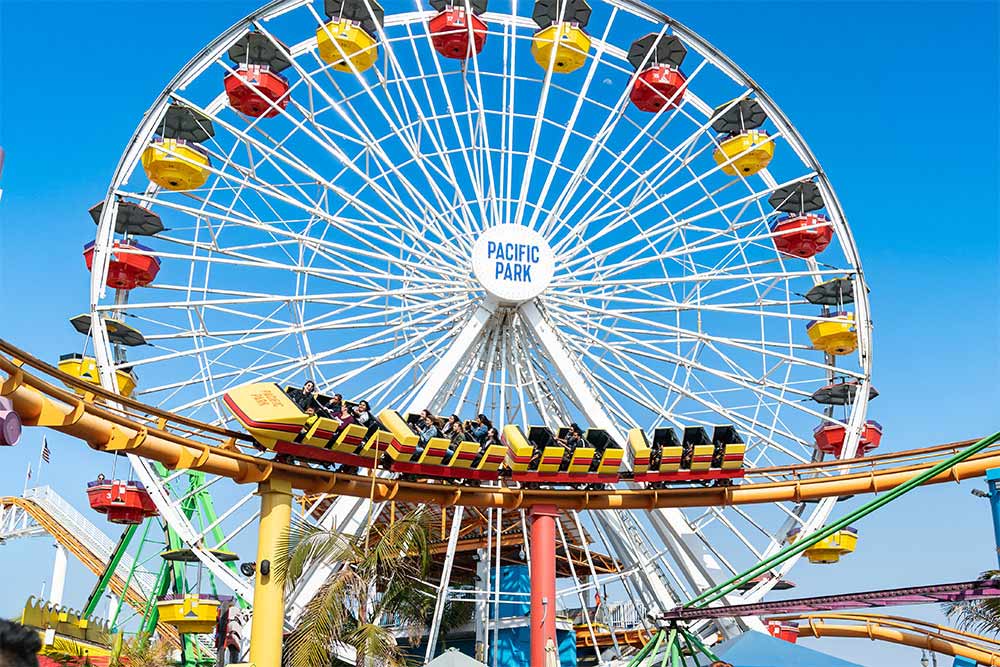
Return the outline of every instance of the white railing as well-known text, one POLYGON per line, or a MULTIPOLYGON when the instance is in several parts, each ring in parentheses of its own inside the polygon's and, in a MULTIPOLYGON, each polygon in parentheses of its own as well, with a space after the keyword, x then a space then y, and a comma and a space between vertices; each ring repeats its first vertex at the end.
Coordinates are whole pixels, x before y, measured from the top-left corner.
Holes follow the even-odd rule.
MULTIPOLYGON (((619 630, 633 629, 642 625, 643 619, 647 612, 643 605, 630 602, 620 602, 616 603, 604 604, 595 613, 593 609, 589 609, 590 617, 594 623, 600 623, 619 630)), ((566 609, 562 614, 574 619, 574 623, 585 623, 585 617, 580 607, 566 609)))
MULTIPOLYGON (((110 560, 117 544, 50 487, 44 486, 27 489, 24 494, 24 498, 31 500, 42 508, 66 530, 75 537, 91 552, 105 562, 110 560)), ((140 597, 147 598, 152 594, 156 577, 151 571, 140 568, 135 571, 129 585, 140 597)), ((134 559, 126 553, 119 562, 115 572, 124 582, 127 578, 134 565, 134 559)))

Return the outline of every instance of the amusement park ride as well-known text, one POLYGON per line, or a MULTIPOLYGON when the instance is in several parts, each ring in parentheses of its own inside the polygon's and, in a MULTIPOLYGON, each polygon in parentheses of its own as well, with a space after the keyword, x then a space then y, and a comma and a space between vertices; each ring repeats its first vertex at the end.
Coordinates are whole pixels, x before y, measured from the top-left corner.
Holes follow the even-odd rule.
MULTIPOLYGON (((533 667, 557 663, 564 638, 559 611, 575 597, 584 619, 570 642, 593 651, 599 665, 614 659, 678 664, 747 629, 771 629, 777 636, 822 635, 831 625, 808 616, 794 631, 787 618, 765 627, 766 596, 803 554, 813 564, 832 564, 856 550, 860 534, 851 524, 917 486, 979 476, 1000 465, 998 437, 879 455, 883 427, 866 414, 873 397, 868 289, 849 227, 827 176, 789 120, 736 64, 677 21, 634 0, 541 0, 497 7, 471 0, 387 15, 375 0, 275 0, 213 39, 168 85, 139 123, 103 200, 89 210, 97 232, 82 252, 90 278, 90 310, 69 320, 84 342, 54 367, 0 340, 0 445, 15 445, 22 425, 56 429, 131 467, 88 485, 89 505, 125 532, 106 556, 75 542, 71 549, 94 561, 100 582, 75 624, 87 624, 107 587, 136 609, 143 630, 183 636, 186 662, 248 661, 260 667, 280 667, 282 639, 336 564, 314 562, 303 585, 287 592, 269 568, 291 516, 357 537, 405 503, 436 507, 442 526, 435 553, 436 605, 423 656, 434 658, 441 614, 448 599, 466 599, 474 605, 474 652, 491 665, 525 664, 499 653, 516 628, 499 614, 505 568, 530 569, 527 654, 533 667), (640 612, 630 628, 602 627, 588 601, 609 585, 640 612), (140 553, 158 542, 163 562, 147 587, 134 588, 140 553), (830 521, 838 497, 880 494, 844 518, 830 521), (447 416, 479 416, 482 430, 443 431, 447 416), (256 558, 234 553, 256 525, 256 558), (250 615, 249 655, 233 627, 250 615), (307 380, 320 390, 300 401, 307 380), (195 639, 215 631, 216 644, 195 639)), ((927 601, 996 595, 995 581, 920 592, 927 601)), ((64 531, 42 503, 5 499, 52 533, 64 531)), ((934 650, 981 660, 990 651, 952 635, 934 650)), ((865 607, 861 593, 839 607, 804 599, 781 613, 865 607)), ((912 626, 890 641, 917 642, 912 626)), ((124 627, 117 605, 108 629, 124 627)))

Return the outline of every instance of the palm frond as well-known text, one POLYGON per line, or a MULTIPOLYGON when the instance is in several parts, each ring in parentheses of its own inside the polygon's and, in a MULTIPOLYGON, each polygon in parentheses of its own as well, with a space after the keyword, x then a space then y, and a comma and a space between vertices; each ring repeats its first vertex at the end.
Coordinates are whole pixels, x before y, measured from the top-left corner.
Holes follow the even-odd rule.
MULTIPOLYGON (((1000 633, 1000 598, 983 598, 983 599, 953 602, 942 605, 944 614, 954 623, 956 628, 968 632, 996 635, 1000 633)), ((981 579, 989 579, 1000 578, 1000 570, 989 570, 981 574, 981 579)))
POLYGON ((405 654, 401 651, 392 632, 374 623, 358 625, 350 637, 349 642, 357 651, 357 665, 377 664, 383 667, 405 667, 407 663, 405 654))
POLYGON ((274 574, 285 582, 286 589, 293 587, 313 562, 343 562, 356 560, 359 555, 357 547, 351 537, 341 533, 298 520, 292 522, 287 532, 280 537, 276 546, 273 567, 274 574))
POLYGON ((307 605, 293 631, 286 640, 285 646, 288 665, 295 667, 328 667, 331 661, 331 647, 337 643, 348 643, 348 637, 357 624, 357 601, 366 594, 367 584, 350 568, 343 568, 327 580, 307 605))

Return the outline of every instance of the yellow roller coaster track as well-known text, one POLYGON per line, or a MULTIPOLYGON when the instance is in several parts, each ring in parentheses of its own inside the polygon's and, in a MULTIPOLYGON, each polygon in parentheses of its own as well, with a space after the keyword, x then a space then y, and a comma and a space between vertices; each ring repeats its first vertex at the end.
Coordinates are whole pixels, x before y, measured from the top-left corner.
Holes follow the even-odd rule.
POLYGON ((1000 667, 1000 644, 997 640, 918 620, 888 615, 840 613, 816 613, 812 614, 779 616, 768 620, 799 621, 798 637, 828 637, 857 638, 883 641, 932 651, 949 656, 958 656, 971 659, 982 665, 1000 667))
MULTIPOLYGON (((93 449, 110 452, 127 452, 157 461, 171 469, 193 469, 227 477, 239 483, 258 483, 277 477, 306 492, 434 504, 515 509, 536 504, 553 504, 565 509, 648 509, 662 507, 698 507, 813 500, 890 490, 975 441, 971 440, 857 459, 748 470, 742 483, 732 486, 655 489, 531 489, 462 486, 436 481, 405 481, 334 473, 309 466, 281 463, 261 458, 246 434, 234 432, 126 399, 68 375, 0 339, 0 372, 6 375, 0 387, 0 394, 9 397, 25 425, 51 428, 87 442, 93 449), (59 386, 55 382, 77 389, 80 394, 59 386)), ((990 468, 1000 467, 1000 444, 990 447, 927 482, 938 483, 980 477, 990 468)))
MULTIPOLYGON (((39 504, 28 498, 18 497, 0 497, 0 505, 5 507, 16 506, 21 508, 53 538, 94 574, 99 577, 103 575, 107 562, 99 555, 94 553, 79 539, 62 525, 39 504)), ((118 574, 113 574, 107 586, 115 595, 123 598, 126 603, 141 614, 146 611, 147 600, 125 585, 125 581, 118 574)), ((179 636, 174 628, 163 624, 158 624, 157 629, 160 635, 175 643, 179 643, 179 636)))

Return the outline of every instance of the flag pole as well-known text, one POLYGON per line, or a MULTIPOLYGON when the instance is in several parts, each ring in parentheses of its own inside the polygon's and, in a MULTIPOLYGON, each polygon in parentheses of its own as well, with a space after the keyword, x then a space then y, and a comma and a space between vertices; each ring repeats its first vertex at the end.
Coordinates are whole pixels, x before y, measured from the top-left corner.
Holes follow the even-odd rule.
POLYGON ((36 483, 36 487, 40 481, 42 469, 44 455, 47 445, 46 435, 43 435, 42 439, 42 443, 39 454, 38 465, 37 469, 38 473, 38 480, 36 483))

